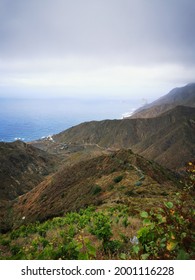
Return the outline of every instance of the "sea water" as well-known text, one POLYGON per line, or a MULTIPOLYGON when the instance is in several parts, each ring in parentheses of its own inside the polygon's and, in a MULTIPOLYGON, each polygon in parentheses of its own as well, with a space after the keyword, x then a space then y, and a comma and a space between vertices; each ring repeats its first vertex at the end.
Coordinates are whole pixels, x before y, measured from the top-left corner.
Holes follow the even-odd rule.
POLYGON ((131 113, 135 108, 139 107, 139 103, 131 100, 101 99, 77 99, 71 98, 29 99, 22 99, 0 98, 0 141, 10 142, 19 139, 26 142, 38 139, 61 132, 73 126, 86 121, 109 119, 121 119, 127 112, 131 113))

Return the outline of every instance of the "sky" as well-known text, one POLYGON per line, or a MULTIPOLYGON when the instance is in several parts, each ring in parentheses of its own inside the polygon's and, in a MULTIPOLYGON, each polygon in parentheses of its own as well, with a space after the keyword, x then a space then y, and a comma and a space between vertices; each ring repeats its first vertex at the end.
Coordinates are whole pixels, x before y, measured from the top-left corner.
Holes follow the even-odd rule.
POLYGON ((0 97, 61 97, 92 98, 139 99, 144 101, 153 100, 169 92, 172 88, 182 86, 195 81, 195 0, 189 0, 44 0, 0 0, 0 97))

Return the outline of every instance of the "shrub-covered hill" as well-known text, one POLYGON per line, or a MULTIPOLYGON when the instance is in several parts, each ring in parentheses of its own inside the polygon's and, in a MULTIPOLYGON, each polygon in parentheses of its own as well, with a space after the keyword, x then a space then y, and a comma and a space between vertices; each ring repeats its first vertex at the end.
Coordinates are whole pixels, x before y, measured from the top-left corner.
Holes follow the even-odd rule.
POLYGON ((133 153, 129 150, 122 150, 109 155, 105 155, 78 163, 71 167, 63 169, 40 184, 34 189, 15 200, 7 210, 6 219, 9 223, 10 231, 0 235, 0 259, 191 259, 195 258, 194 237, 194 225, 193 194, 194 170, 192 161, 188 168, 190 180, 185 182, 185 190, 179 176, 155 163, 133 153))
POLYGON ((0 235, 0 259, 14 259, 29 260, 44 259, 49 260, 66 259, 70 260, 117 259, 195 259, 194 210, 188 207, 187 194, 183 198, 176 198, 174 202, 167 201, 158 208, 153 208, 149 211, 141 211, 139 216, 137 217, 129 212, 129 207, 123 204, 118 204, 105 208, 91 207, 75 212, 70 212, 61 217, 54 218, 42 223, 37 222, 29 225, 23 225, 9 233, 0 235))
POLYGON ((65 212, 78 210, 89 205, 112 205, 120 203, 128 205, 134 214, 141 206, 145 209, 149 208, 154 205, 158 205, 159 200, 169 196, 174 196, 178 190, 180 185, 178 175, 164 168, 157 164, 131 152, 130 150, 122 150, 109 155, 104 155, 74 164, 75 165, 62 169, 54 175, 49 177, 44 181, 27 193, 15 200, 8 210, 8 215, 5 219, 10 222, 10 227, 16 228, 20 225, 36 221, 43 221, 56 216, 63 215, 65 212))

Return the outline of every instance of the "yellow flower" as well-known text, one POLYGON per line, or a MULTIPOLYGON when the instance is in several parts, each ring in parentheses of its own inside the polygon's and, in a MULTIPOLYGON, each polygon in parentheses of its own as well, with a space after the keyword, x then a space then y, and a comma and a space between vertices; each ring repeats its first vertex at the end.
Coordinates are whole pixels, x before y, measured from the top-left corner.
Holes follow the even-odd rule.
POLYGON ((173 251, 177 245, 177 242, 173 241, 169 241, 168 240, 167 245, 166 247, 168 251, 173 251))

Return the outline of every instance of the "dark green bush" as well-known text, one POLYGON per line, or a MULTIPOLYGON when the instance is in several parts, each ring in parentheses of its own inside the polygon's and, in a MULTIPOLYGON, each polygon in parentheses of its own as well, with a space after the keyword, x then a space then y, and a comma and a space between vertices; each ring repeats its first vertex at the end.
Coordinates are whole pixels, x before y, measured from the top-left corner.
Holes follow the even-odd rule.
POLYGON ((122 181, 123 177, 124 176, 120 175, 116 177, 112 180, 116 183, 120 183, 118 182, 122 181))
POLYGON ((118 253, 121 248, 123 247, 123 243, 119 240, 111 240, 109 241, 104 243, 104 248, 105 252, 108 252, 112 254, 118 253))
POLYGON ((99 194, 102 190, 102 188, 98 185, 96 185, 92 187, 92 194, 94 195, 99 194))
POLYGON ((2 239, 0 242, 1 245, 4 246, 9 246, 11 241, 9 240, 11 239, 2 239))

